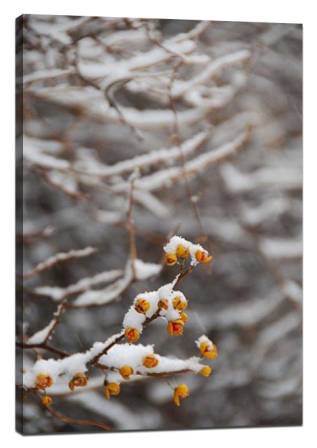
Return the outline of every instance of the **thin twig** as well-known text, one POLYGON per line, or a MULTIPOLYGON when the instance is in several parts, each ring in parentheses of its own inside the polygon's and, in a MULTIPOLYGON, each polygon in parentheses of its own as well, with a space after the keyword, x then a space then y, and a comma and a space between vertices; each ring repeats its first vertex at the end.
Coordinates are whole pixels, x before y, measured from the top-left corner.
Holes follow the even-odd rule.
POLYGON ((128 201, 127 222, 127 227, 129 238, 130 257, 133 279, 137 278, 136 277, 135 261, 137 258, 136 237, 135 236, 135 228, 133 216, 133 211, 134 199, 133 195, 134 187, 134 182, 135 178, 132 178, 131 181, 128 201))
POLYGON ((112 428, 108 425, 106 423, 94 421, 95 420, 85 419, 78 419, 64 415, 55 409, 51 406, 45 406, 45 408, 51 415, 67 424, 71 424, 85 426, 93 426, 102 429, 106 431, 110 431, 112 428))
POLYGON ((18 342, 17 341, 16 346, 23 349, 39 349, 46 350, 50 352, 60 356, 62 358, 64 358, 70 356, 70 353, 68 353, 50 345, 46 343, 36 344, 30 344, 22 342, 18 342))

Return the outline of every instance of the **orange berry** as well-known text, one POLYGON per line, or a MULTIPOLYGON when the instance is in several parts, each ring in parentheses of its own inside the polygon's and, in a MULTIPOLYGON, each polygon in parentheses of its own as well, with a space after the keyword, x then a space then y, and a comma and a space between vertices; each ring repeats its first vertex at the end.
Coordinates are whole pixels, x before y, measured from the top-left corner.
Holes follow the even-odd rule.
POLYGON ((150 308, 150 304, 146 299, 140 298, 138 298, 135 304, 135 308, 137 312, 145 314, 149 309, 150 308))
POLYGON ((170 266, 172 266, 176 264, 177 262, 177 258, 176 254, 172 253, 167 253, 165 256, 165 263, 170 266))
POLYGON ((133 343, 139 340, 140 336, 140 332, 136 329, 135 328, 127 327, 125 330, 125 336, 130 343, 133 343))
POLYGON ((177 246, 176 253, 177 258, 181 258, 185 259, 189 257, 189 252, 188 248, 187 248, 181 244, 177 246))
POLYGON ((164 299, 160 299, 158 303, 158 309, 163 310, 167 310, 168 308, 169 303, 167 299, 163 298, 164 299))
POLYGON ((210 376, 212 372, 212 368, 208 366, 204 366, 199 372, 202 376, 207 377, 209 377, 210 376))
POLYGON ((169 321, 167 327, 168 334, 171 336, 179 336, 183 334, 183 330, 184 324, 183 320, 179 319, 174 321, 169 321))
POLYGON ((49 387, 53 384, 53 380, 49 375, 44 373, 41 373, 36 376, 36 381, 35 388, 43 390, 49 387))
POLYGON ((201 342, 199 348, 202 356, 208 359, 212 360, 216 359, 218 355, 218 351, 216 345, 211 343, 205 342, 201 342))
POLYGON ((189 389, 187 385, 185 384, 181 384, 175 388, 174 391, 173 399, 174 403, 176 406, 180 406, 180 402, 183 398, 184 399, 189 396, 189 389))
POLYGON ((41 403, 45 406, 50 406, 53 402, 53 400, 51 396, 47 395, 43 395, 42 397, 41 395, 41 403))
POLYGON ((147 355, 143 360, 143 366, 149 368, 153 368, 157 366, 159 362, 159 360, 153 355, 147 355))
POLYGON ((119 370, 119 372, 124 379, 129 379, 130 375, 134 374, 132 373, 134 372, 132 367, 128 365, 123 365, 119 370))
POLYGON ((120 384, 118 383, 109 383, 104 386, 104 394, 105 398, 110 399, 111 396, 116 396, 120 394, 120 384))
POLYGON ((75 374, 68 384, 69 388, 73 391, 75 388, 76 387, 83 387, 87 385, 88 381, 88 379, 84 372, 80 372, 76 374, 75 374))
POLYGON ((174 309, 181 311, 182 311, 187 308, 187 303, 186 299, 183 299, 179 296, 175 296, 177 297, 174 297, 173 301, 172 301, 174 309))
POLYGON ((207 263, 211 261, 213 257, 210 255, 209 255, 207 251, 197 250, 195 254, 195 257, 198 262, 203 263, 207 263))

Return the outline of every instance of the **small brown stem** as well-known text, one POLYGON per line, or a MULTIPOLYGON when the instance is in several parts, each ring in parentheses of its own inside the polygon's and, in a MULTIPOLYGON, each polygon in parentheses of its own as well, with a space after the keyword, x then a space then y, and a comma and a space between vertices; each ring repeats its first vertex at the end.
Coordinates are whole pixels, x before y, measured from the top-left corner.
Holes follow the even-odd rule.
POLYGON ((130 256, 132 273, 133 275, 133 279, 137 278, 136 277, 135 261, 137 258, 136 237, 135 236, 135 228, 133 216, 133 211, 134 199, 133 195, 134 187, 134 179, 132 179, 130 184, 129 201, 127 216, 127 226, 129 237, 130 256))
POLYGON ((23 349, 39 349, 46 350, 50 352, 60 356, 62 358, 66 358, 64 357, 70 356, 70 354, 66 352, 56 348, 46 343, 36 344, 29 344, 21 342, 16 342, 16 346, 23 349))
POLYGON ((50 406, 45 406, 45 408, 51 415, 67 424, 71 424, 85 426, 93 426, 102 429, 106 431, 110 431, 112 429, 108 424, 88 419, 78 419, 64 415, 52 407, 50 406))

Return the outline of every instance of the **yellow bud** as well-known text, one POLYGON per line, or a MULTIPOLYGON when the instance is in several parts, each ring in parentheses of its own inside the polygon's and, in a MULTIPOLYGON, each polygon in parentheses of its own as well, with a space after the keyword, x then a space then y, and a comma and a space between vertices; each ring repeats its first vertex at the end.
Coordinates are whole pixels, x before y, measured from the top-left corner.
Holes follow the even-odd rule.
POLYGON ((118 383, 109 383, 104 386, 104 394, 105 398, 110 399, 111 396, 116 396, 120 394, 120 384, 118 383))
POLYGON ((189 389, 187 385, 185 384, 181 384, 175 388, 174 391, 173 400, 176 406, 180 406, 180 402, 183 398, 184 399, 189 396, 189 389))
POLYGON ((184 259, 188 258, 189 254, 189 252, 188 248, 187 248, 181 244, 177 246, 176 252, 176 256, 179 258, 184 258, 184 259))
POLYGON ((45 406, 50 406, 53 402, 53 400, 51 396, 47 395, 43 395, 42 397, 41 395, 41 403, 45 406))
POLYGON ((185 323, 188 321, 189 317, 188 317, 187 313, 183 312, 180 314, 180 320, 181 320, 185 323))
POLYGON ((216 359, 218 355, 218 351, 216 345, 211 343, 206 342, 202 342, 199 347, 201 355, 206 358, 212 360, 216 359))
POLYGON ((167 310, 168 308, 168 300, 164 298, 162 299, 160 299, 158 303, 158 308, 161 310, 167 310))
POLYGON ((208 366, 204 366, 199 372, 202 376, 207 377, 209 377, 210 376, 212 372, 212 368, 208 366))
POLYGON ((165 256, 165 261, 167 265, 171 266, 176 264, 177 262, 177 258, 176 254, 172 253, 167 253, 165 256))
POLYGON ((195 257, 198 262, 203 263, 209 263, 212 259, 213 257, 210 255, 209 255, 207 251, 197 250, 195 254, 195 257))
POLYGON ((137 312, 145 314, 149 309, 150 308, 150 304, 146 299, 140 298, 138 298, 135 304, 135 308, 137 312))
POLYGON ((159 362, 159 360, 153 355, 147 355, 143 360, 143 366, 149 368, 153 368, 157 366, 159 362))
POLYGON ((179 319, 174 321, 169 321, 167 327, 167 331, 170 336, 178 336, 183 335, 183 330, 184 324, 183 320, 179 319))
POLYGON ((187 303, 186 299, 183 299, 179 296, 175 296, 177 297, 174 297, 173 301, 172 301, 174 309, 181 311, 182 311, 187 308, 187 303))
POLYGON ((134 372, 132 367, 128 365, 123 365, 119 370, 119 372, 124 379, 129 379, 130 375, 134 374, 132 373, 134 372))
POLYGON ((43 390, 49 387, 53 384, 53 379, 48 374, 44 373, 39 373, 36 377, 36 381, 35 388, 43 390))
POLYGON ((69 388, 73 391, 75 388, 76 387, 83 387, 87 385, 88 381, 88 379, 84 372, 80 372, 76 374, 75 374, 68 384, 69 388))
POLYGON ((136 329, 128 327, 125 330, 125 336, 130 343, 133 343, 139 340, 140 336, 140 332, 136 329))

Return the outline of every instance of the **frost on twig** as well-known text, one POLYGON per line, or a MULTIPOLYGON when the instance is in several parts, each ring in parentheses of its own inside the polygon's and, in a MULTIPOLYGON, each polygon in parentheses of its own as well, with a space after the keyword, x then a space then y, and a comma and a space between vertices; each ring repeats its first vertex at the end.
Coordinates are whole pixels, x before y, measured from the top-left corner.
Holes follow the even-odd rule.
POLYGON ((45 270, 49 269, 58 263, 67 261, 75 258, 79 258, 88 256, 96 252, 97 249, 90 247, 85 247, 87 248, 76 250, 72 250, 68 252, 62 252, 55 255, 40 263, 36 266, 30 271, 24 274, 24 277, 28 278, 40 273, 45 270))

